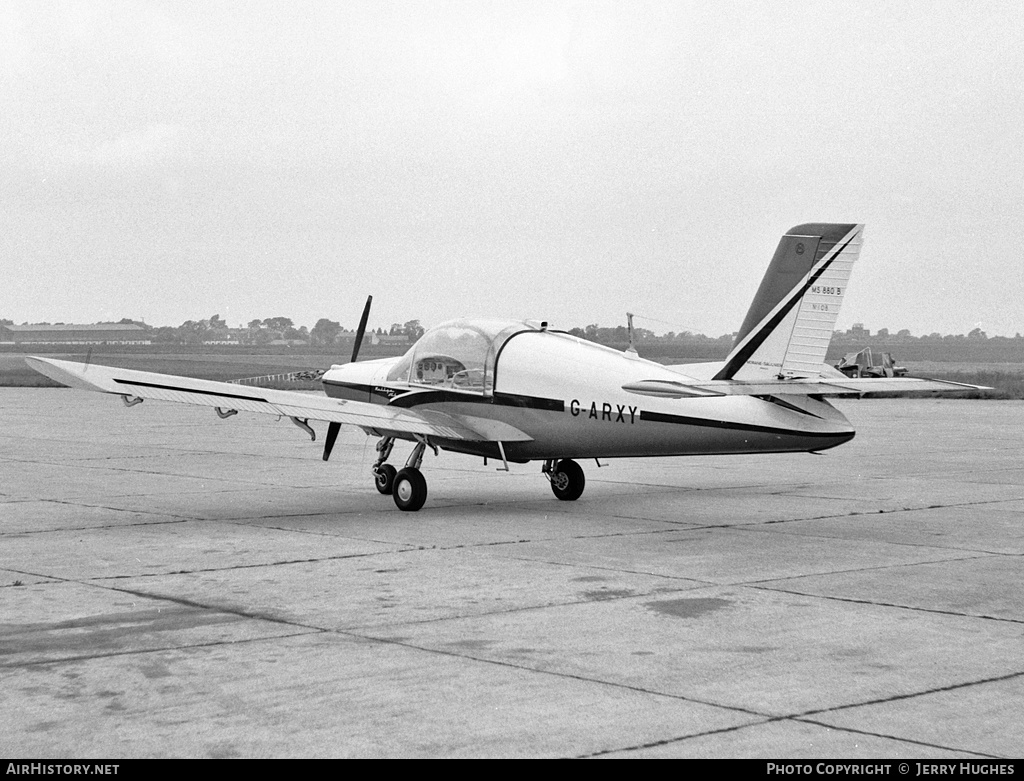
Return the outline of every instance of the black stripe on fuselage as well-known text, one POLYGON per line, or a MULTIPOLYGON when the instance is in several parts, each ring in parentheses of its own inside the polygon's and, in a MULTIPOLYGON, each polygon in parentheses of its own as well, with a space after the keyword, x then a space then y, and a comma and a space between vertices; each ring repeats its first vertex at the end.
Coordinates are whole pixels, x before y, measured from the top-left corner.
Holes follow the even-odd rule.
POLYGON ((813 285, 855 237, 851 236, 818 271, 814 273, 797 294, 746 344, 744 348, 731 359, 712 379, 717 380, 730 380, 736 373, 750 358, 788 314, 804 296, 809 288, 813 285))
POLYGON ((514 394, 496 393, 492 396, 487 396, 444 390, 426 390, 406 393, 391 400, 389 406, 409 408, 426 404, 447 403, 487 404, 559 412, 565 412, 565 403, 561 400, 514 394))
POLYGON ((397 389, 394 389, 394 393, 387 393, 380 389, 388 386, 342 382, 331 380, 322 380, 321 382, 324 387, 325 392, 328 396, 332 395, 328 389, 330 387, 337 388, 341 388, 367 394, 367 396, 376 396, 382 399, 390 399, 394 397, 409 392, 397 389))
POLYGON ((248 396, 237 394, 233 394, 217 391, 208 391, 204 390, 130 380, 126 380, 114 378, 114 382, 124 385, 132 385, 142 387, 148 387, 157 389, 196 394, 251 401, 269 403, 266 399, 258 397, 248 396))
POLYGON ((501 406, 508 406, 557 412, 565 412, 565 404, 563 400, 553 399, 523 395, 502 393, 496 393, 494 396, 494 403, 501 406))
POLYGON ((844 438, 843 442, 853 438, 855 432, 810 432, 731 422, 653 412, 640 411, 640 421, 656 422, 731 430, 746 432, 785 436, 819 438, 844 438))

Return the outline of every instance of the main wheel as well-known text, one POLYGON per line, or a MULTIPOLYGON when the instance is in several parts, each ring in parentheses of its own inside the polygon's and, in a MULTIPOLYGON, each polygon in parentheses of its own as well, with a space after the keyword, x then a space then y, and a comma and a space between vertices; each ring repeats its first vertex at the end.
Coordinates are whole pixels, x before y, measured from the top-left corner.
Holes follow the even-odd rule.
POLYGON ((418 511, 423 505, 427 497, 427 486, 426 481, 421 472, 417 469, 411 467, 400 470, 394 478, 393 491, 394 501, 399 509, 405 511, 418 511))
POLYGON ((558 463, 551 475, 551 487, 554 494, 559 500, 573 501, 579 498, 584 491, 585 483, 585 476, 581 467, 575 462, 569 459, 564 459, 558 463))
POLYGON ((393 493, 393 487, 397 471, 394 466, 387 464, 382 464, 376 470, 374 474, 374 479, 375 485, 380 494, 389 495, 393 493))

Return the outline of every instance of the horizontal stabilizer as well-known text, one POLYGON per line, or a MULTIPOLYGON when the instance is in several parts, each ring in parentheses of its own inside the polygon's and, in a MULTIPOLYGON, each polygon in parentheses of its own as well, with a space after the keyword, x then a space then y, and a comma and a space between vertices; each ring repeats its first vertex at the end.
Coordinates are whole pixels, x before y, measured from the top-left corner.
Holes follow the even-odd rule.
POLYGON ((622 389, 635 394, 663 398, 684 398, 743 395, 747 396, 792 395, 837 396, 878 392, 956 392, 976 390, 993 390, 989 387, 939 380, 904 378, 820 379, 804 379, 749 381, 720 380, 685 382, 658 380, 650 380, 624 385, 622 389))
POLYGON ((640 395, 664 398, 695 398, 723 396, 727 394, 720 391, 708 389, 697 385, 667 380, 646 380, 627 384, 622 386, 623 390, 640 395))

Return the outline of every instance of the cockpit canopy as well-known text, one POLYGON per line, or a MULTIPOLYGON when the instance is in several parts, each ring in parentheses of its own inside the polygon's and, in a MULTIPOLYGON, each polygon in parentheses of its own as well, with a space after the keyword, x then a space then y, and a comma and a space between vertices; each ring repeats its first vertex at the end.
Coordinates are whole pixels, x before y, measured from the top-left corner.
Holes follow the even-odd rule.
POLYGON ((474 392, 488 395, 493 392, 496 357, 503 344, 514 334, 531 330, 540 330, 538 326, 525 321, 477 319, 465 319, 445 322, 428 330, 410 349, 388 374, 388 381, 409 383, 414 385, 474 392))

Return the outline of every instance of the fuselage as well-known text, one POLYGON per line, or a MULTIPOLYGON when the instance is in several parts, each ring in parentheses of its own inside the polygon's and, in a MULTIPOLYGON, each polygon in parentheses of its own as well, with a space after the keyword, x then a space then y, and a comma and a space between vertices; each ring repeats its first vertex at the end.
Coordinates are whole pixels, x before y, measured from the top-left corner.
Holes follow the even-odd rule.
MULTIPOLYGON (((414 409, 498 420, 524 432, 531 440, 504 443, 506 458, 519 462, 542 459, 659 456, 820 451, 849 441, 855 434, 847 419, 825 400, 805 397, 721 396, 677 399, 653 397, 622 389, 624 385, 649 380, 684 382, 692 378, 676 370, 563 333, 544 330, 531 324, 488 321, 458 321, 433 328, 402 357, 335 366, 323 378, 324 391, 330 396, 414 409)), ((445 449, 497 458, 501 455, 495 442, 434 441, 445 449)))

